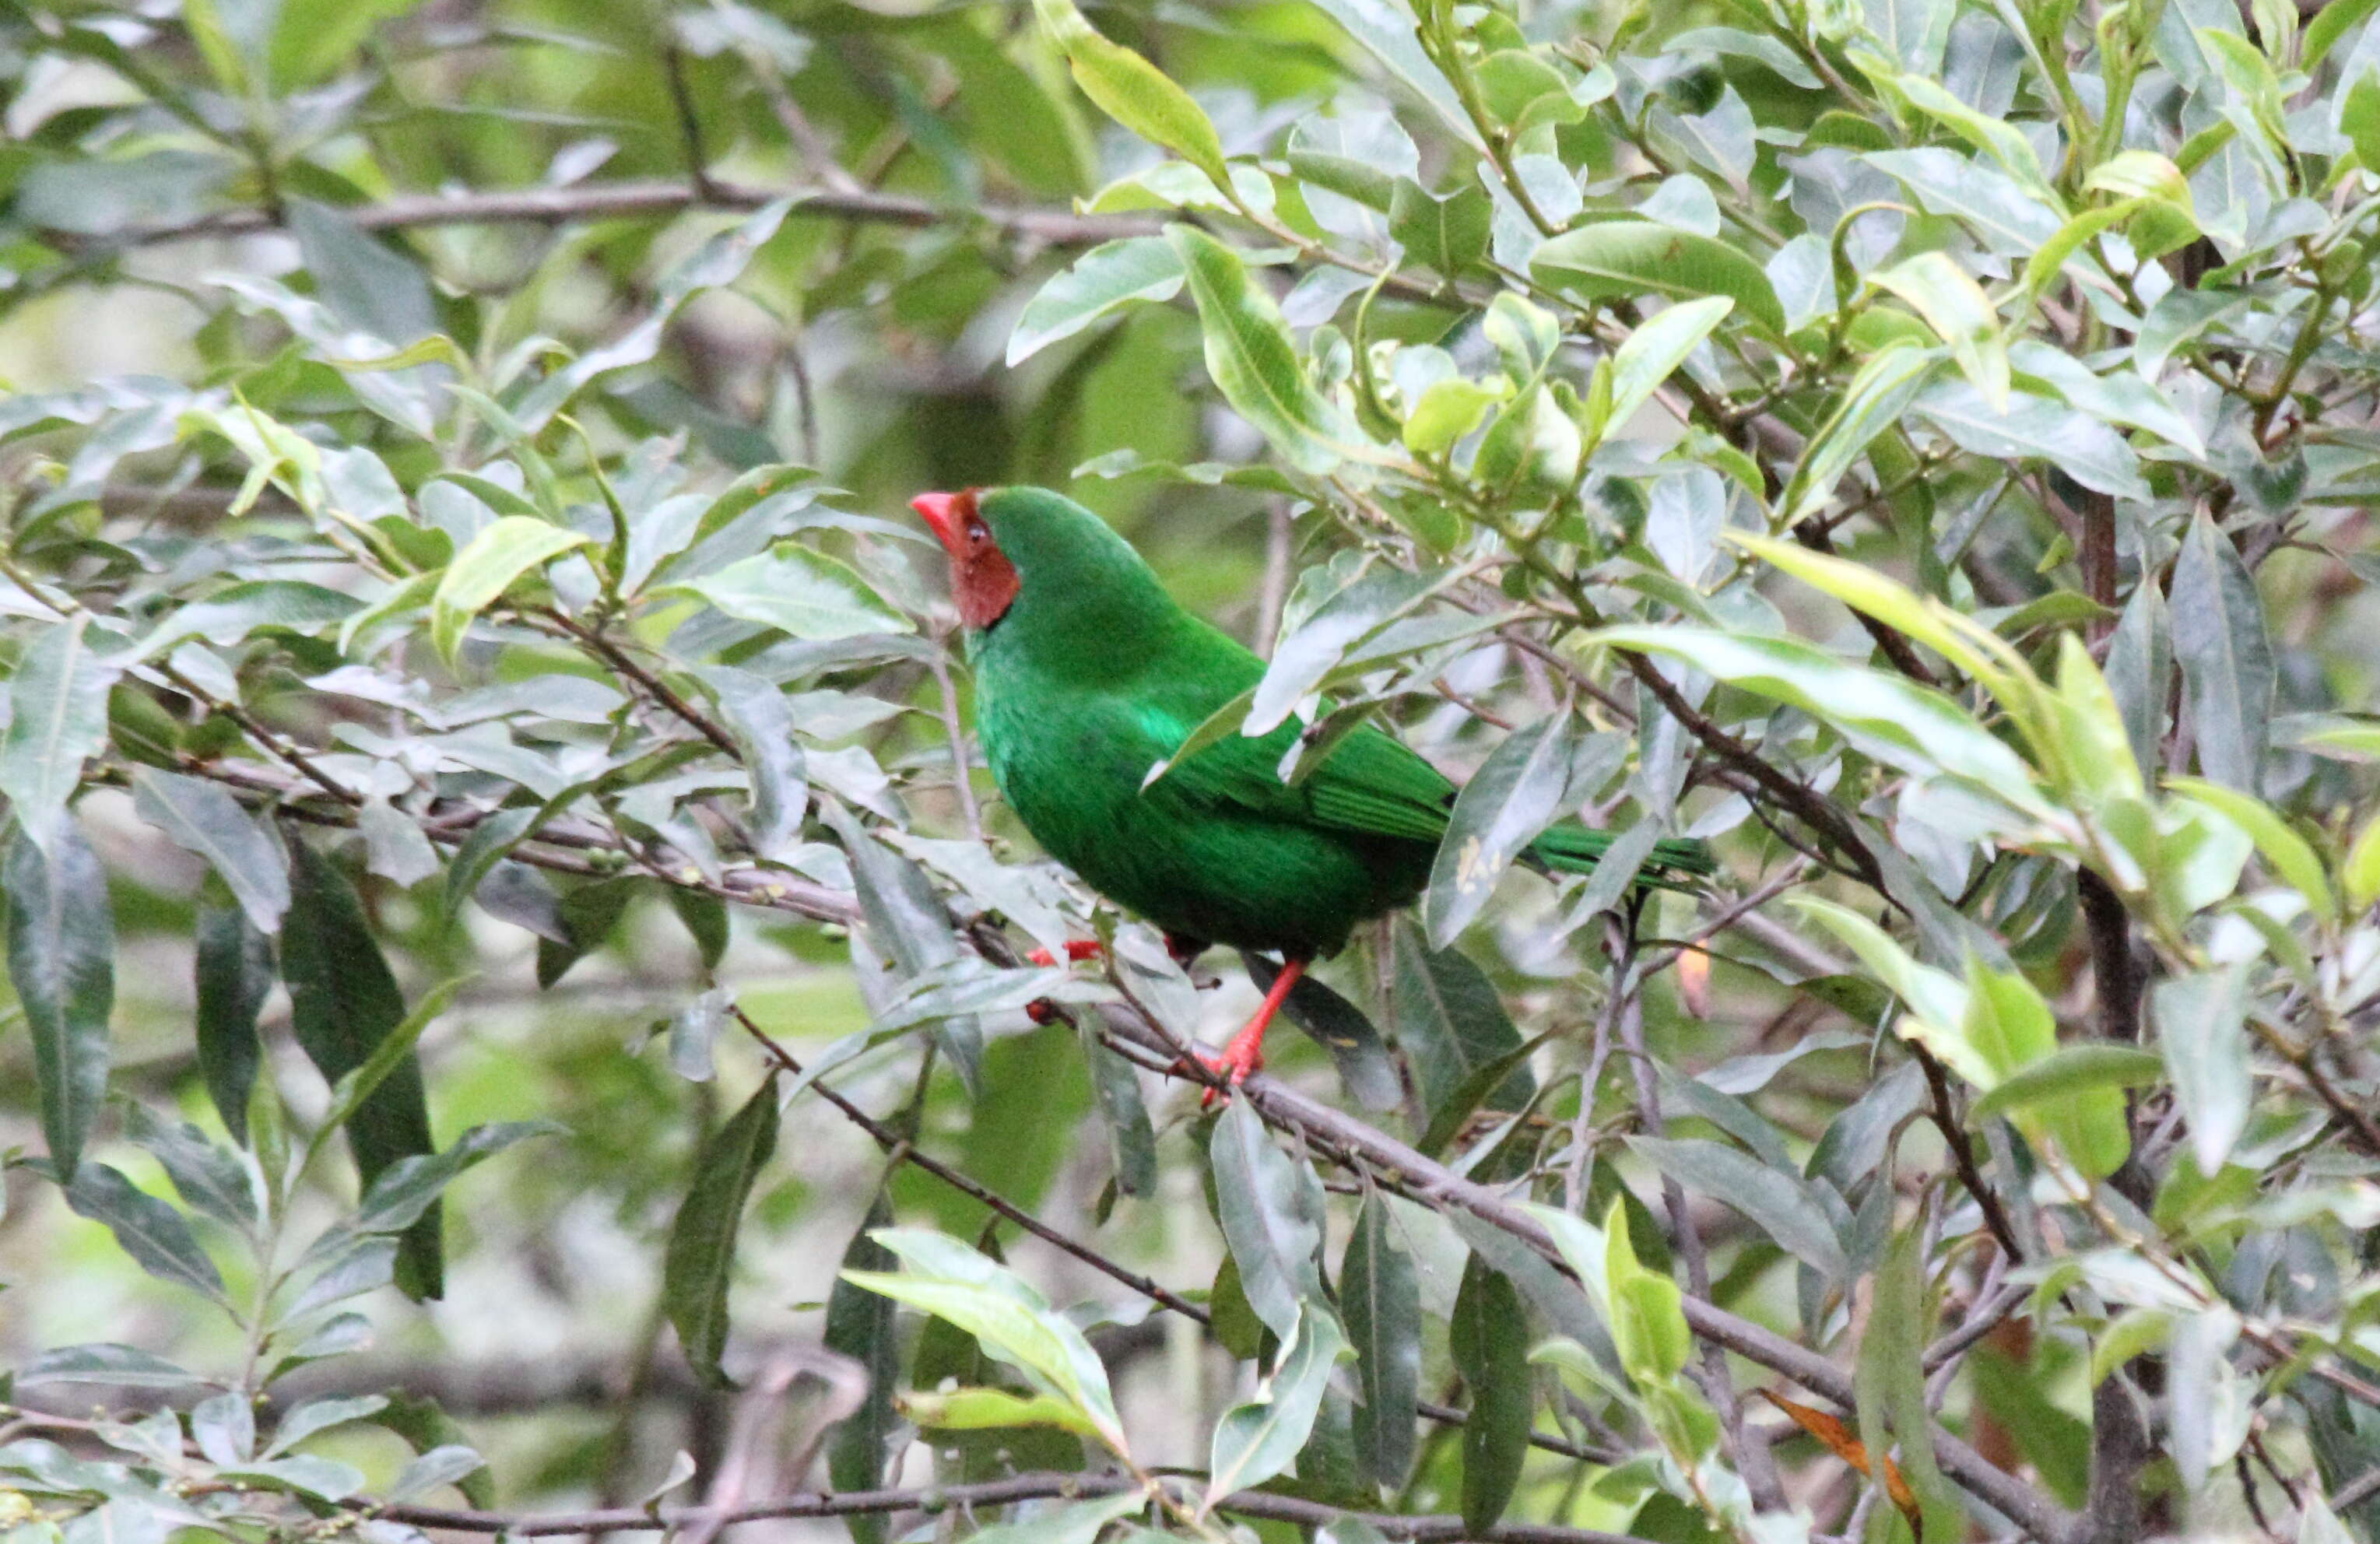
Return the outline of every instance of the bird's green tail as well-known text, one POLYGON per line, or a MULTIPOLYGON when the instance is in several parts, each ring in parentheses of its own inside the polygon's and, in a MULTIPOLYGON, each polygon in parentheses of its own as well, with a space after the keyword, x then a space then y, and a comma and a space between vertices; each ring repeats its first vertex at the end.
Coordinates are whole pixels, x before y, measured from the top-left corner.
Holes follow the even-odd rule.
MULTIPOLYGON (((1702 879, 1716 872, 1717 865, 1706 844, 1694 838, 1659 840, 1653 847, 1636 879, 1637 887, 1693 892, 1702 889, 1702 879)), ((1547 869, 1559 872, 1584 873, 1592 870, 1613 842, 1611 834, 1568 823, 1548 830, 1530 848, 1531 856, 1547 869)))

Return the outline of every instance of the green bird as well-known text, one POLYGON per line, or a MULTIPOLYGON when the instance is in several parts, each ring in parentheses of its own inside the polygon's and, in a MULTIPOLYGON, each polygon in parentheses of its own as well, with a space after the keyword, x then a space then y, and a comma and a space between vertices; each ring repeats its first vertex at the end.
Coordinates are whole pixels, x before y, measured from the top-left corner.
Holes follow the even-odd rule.
MULTIPOLYGON (((1158 927, 1184 965, 1213 943, 1279 955, 1284 964, 1256 1013, 1211 1065, 1236 1085, 1259 1064, 1265 1028, 1310 961, 1338 952, 1358 923, 1413 903, 1426 888, 1457 788, 1417 753, 1378 727, 1358 727, 1293 787, 1276 773, 1302 726, 1293 719, 1262 736, 1228 736, 1150 781, 1198 724, 1264 675, 1265 664, 1246 648, 1174 602, 1134 547, 1087 509, 1047 489, 1014 487, 920 495, 911 503, 946 551, 974 676, 976 729, 996 786, 1038 844, 1103 895, 1158 927)), ((1543 870, 1590 871, 1611 838, 1571 821, 1548 830, 1527 851, 1543 870)), ((1656 845, 1640 883, 1688 884, 1715 867, 1701 842, 1673 839, 1656 845)))

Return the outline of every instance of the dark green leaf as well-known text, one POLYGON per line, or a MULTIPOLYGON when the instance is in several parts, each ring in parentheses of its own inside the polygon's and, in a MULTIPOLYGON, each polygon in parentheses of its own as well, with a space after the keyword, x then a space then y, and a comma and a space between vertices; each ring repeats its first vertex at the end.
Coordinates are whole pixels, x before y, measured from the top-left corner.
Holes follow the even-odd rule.
MULTIPOLYGON (((381 1045, 407 1020, 404 1000, 374 938, 355 891, 329 859, 303 842, 292 842, 291 909, 283 928, 282 967, 290 996, 292 1033, 315 1066, 334 1084, 366 1066, 381 1045)), ((360 1182, 367 1187, 397 1161, 434 1151, 419 1062, 408 1051, 345 1121, 345 1130, 360 1182)), ((397 1279, 409 1295, 439 1296, 443 1275, 438 1211, 433 1206, 405 1238, 397 1279)))
MULTIPOLYGON (((1425 1113, 1432 1119, 1454 1099, 1474 1072, 1519 1048, 1523 1040, 1484 974, 1457 950, 1431 951, 1419 929, 1408 919, 1399 918, 1392 928, 1393 972, 1391 1029, 1411 1065, 1425 1113)), ((1514 1069, 1485 1100, 1488 1108, 1520 1110, 1535 1093, 1535 1077, 1524 1066, 1514 1069)))
POLYGON ((67 1204, 79 1215, 105 1224, 122 1247, 150 1274, 197 1291, 218 1303, 227 1304, 220 1274, 191 1232, 183 1215, 169 1204, 134 1186, 121 1173, 103 1163, 85 1161, 64 1185, 67 1204))
POLYGON ((1560 813, 1581 743, 1573 715, 1557 711, 1515 731, 1501 741, 1462 788, 1436 857, 1422 911, 1429 942, 1434 949, 1448 949, 1492 894, 1505 869, 1560 813))
POLYGON ((1734 300, 1740 312, 1781 334, 1786 326, 1783 310, 1766 274, 1750 258, 1718 240, 1647 221, 1619 220, 1589 225, 1545 242, 1529 260, 1532 273, 1555 289, 1582 299, 1631 298, 1650 293, 1676 298, 1725 295, 1734 300))
MULTIPOLYGON (((433 1399, 396 1389, 389 1393, 387 1405, 370 1418, 375 1423, 403 1438, 416 1453, 426 1456, 468 1445, 468 1434, 433 1399)), ((468 1505, 482 1509, 493 1508, 496 1501, 492 1472, 482 1463, 447 1482, 456 1487, 468 1505)))
POLYGON ((1232 408, 1268 438, 1298 470, 1318 474, 1330 470, 1356 447, 1360 437, 1353 423, 1307 378, 1277 307, 1250 280, 1242 259, 1230 248, 1189 225, 1175 225, 1167 232, 1182 260, 1201 322, 1208 373, 1232 408))
POLYGON ((2274 655, 2254 579, 2231 541, 2217 531, 2212 520, 2201 513, 2187 534, 2172 572, 2172 651, 2182 671, 2187 705, 2202 772, 2209 779, 2252 796, 2258 794, 2276 689, 2274 655))
MULTIPOLYGON (((1369 1111, 1393 1110, 1402 1097, 1401 1084, 1386 1046, 1373 1022, 1354 1003, 1310 975, 1301 976, 1282 1005, 1282 1015, 1329 1052, 1345 1092, 1359 1107, 1369 1111)), ((1244 952, 1241 956, 1258 990, 1269 991, 1281 968, 1260 955, 1244 952)))
POLYGON ((1303 1299, 1319 1300, 1322 1295, 1317 1255, 1323 1238, 1318 1187, 1273 1142, 1265 1125, 1245 1099, 1234 1099, 1215 1125, 1208 1147, 1220 1225, 1249 1305, 1269 1329, 1286 1341, 1295 1330, 1303 1299))
POLYGON ((662 1294, 664 1309, 678 1333, 681 1346, 698 1380, 708 1388, 733 1388, 720 1364, 729 1329, 728 1300, 736 1238, 742 1215, 759 1173, 775 1149, 779 1117, 774 1075, 766 1079, 736 1114, 701 1144, 686 1196, 675 1215, 664 1257, 662 1294))
POLYGON ((207 860, 237 898, 259 930, 276 932, 290 898, 285 859, 271 834, 217 783, 143 767, 132 775, 135 810, 181 847, 207 860))
POLYGON ((1927 1329, 1934 1319, 1927 1304, 1925 1242, 1921 1230, 1910 1228, 1895 1236, 1876 1274, 1874 1301, 1860 1346, 1855 1377, 1861 1441, 1878 1465, 1897 1437, 1900 1469, 1924 1508, 1925 1538, 1954 1538, 1965 1524, 1958 1497, 1942 1475, 1935 1454, 1922 1359, 1927 1329))
POLYGON ((1772 1168, 1728 1146, 1697 1139, 1670 1140, 1632 1136, 1629 1147, 1682 1185, 1738 1210, 1831 1282, 1841 1282, 1848 1273, 1848 1265, 1838 1233, 1826 1210, 1799 1174, 1772 1168))
MULTIPOLYGON (((837 1490, 871 1490, 884 1485, 888 1443, 898 1420, 892 1404, 900 1361, 894 1301, 855 1285, 838 1275, 829 1296, 822 1334, 823 1346, 862 1365, 868 1383, 860 1408, 839 1424, 827 1453, 829 1477, 837 1490)), ((895 1258, 871 1236, 873 1230, 890 1226, 893 1220, 888 1198, 880 1190, 843 1257, 842 1270, 881 1272, 895 1269, 895 1258)), ((880 1544, 885 1533, 881 1517, 856 1514, 845 1520, 856 1544, 880 1544)))
POLYGON ((1135 1071, 1128 1060, 1101 1042, 1089 1015, 1083 1015, 1076 1028, 1080 1047, 1090 1070, 1092 1088, 1109 1133, 1111 1161, 1118 1191, 1124 1196, 1145 1198, 1155 1196, 1158 1178, 1155 1137, 1135 1071))
POLYGON ((44 1139, 63 1182, 71 1183, 96 1112, 104 1098, 110 1060, 110 1019, 114 999, 114 925, 104 869, 73 821, 55 827, 47 854, 20 829, 11 836, 0 875, 8 901, 8 969, 30 1033, 44 1139))
POLYGON ((231 1152, 213 1144, 193 1125, 162 1119, 141 1105, 134 1103, 124 1106, 125 1136, 155 1156, 187 1205, 232 1227, 245 1229, 256 1221, 256 1202, 245 1165, 231 1152))
POLYGON ((1339 1302, 1357 1359, 1356 1377, 1362 1398, 1354 1411, 1354 1438, 1359 1467, 1372 1484, 1392 1491, 1402 1487, 1414 1460, 1421 1351, 1420 1301, 1414 1262, 1400 1240, 1386 1198, 1376 1192, 1366 1196, 1342 1258, 1338 1284, 1339 1302))
POLYGON ((1463 1380, 1471 1401, 1463 1430, 1463 1473, 1460 1510, 1467 1531, 1485 1533, 1501 1517, 1516 1487, 1528 1449, 1534 1397, 1525 1317, 1512 1283, 1475 1254, 1466 1266, 1450 1324, 1449 1346, 1454 1368, 1463 1380))

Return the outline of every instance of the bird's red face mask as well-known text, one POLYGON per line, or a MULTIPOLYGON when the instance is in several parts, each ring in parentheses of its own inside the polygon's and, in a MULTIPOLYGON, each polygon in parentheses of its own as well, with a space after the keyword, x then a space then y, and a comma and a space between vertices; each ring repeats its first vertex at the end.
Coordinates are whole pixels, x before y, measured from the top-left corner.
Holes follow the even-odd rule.
POLYGON ((933 532, 951 560, 953 596, 964 624, 976 629, 987 628, 1002 616, 1017 596, 1020 582, 1015 568, 998 545, 978 510, 978 491, 969 490, 956 493, 928 492, 912 499, 911 505, 933 532))

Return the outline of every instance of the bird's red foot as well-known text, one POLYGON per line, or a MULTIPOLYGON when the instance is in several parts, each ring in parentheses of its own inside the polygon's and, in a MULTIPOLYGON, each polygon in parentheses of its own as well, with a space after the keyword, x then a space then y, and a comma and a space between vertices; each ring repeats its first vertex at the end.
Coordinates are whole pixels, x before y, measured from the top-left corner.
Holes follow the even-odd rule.
MULTIPOLYGON (((1064 949, 1066 960, 1071 963, 1098 958, 1102 953, 1102 945, 1097 940, 1075 940, 1065 942, 1064 949)), ((1028 963, 1048 967, 1059 962, 1050 950, 1037 947, 1029 952, 1026 957, 1028 963)))
POLYGON ((1249 1075, 1262 1067, 1262 1042, 1268 1026, 1305 970, 1305 961, 1291 958, 1275 979, 1256 1013, 1227 1044, 1220 1055, 1198 1057, 1208 1071, 1225 1081, 1209 1085, 1201 1097, 1201 1108, 1208 1108, 1244 1082, 1249 1075))
MULTIPOLYGON (((1064 946, 1065 960, 1071 963, 1099 957, 1103 952, 1101 943, 1095 940, 1067 941, 1064 946)), ((1026 1004, 1025 1011, 1035 1025, 1049 1025, 1058 1016, 1055 1005, 1049 999, 1037 999, 1026 1004)), ((1027 963, 1041 967, 1056 965, 1057 959, 1049 949, 1036 947, 1025 956, 1027 963)))

